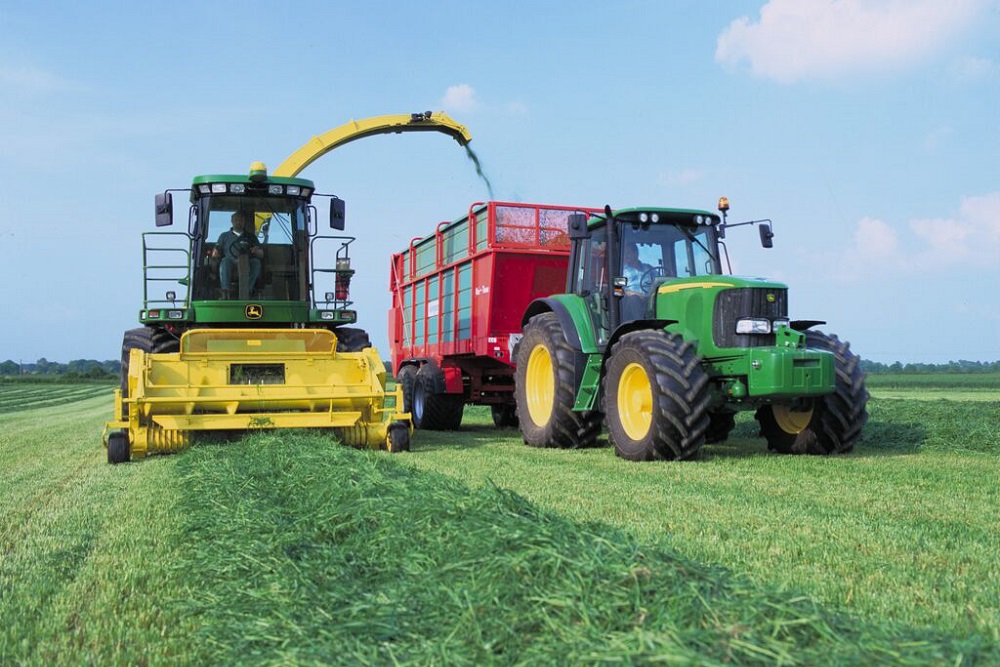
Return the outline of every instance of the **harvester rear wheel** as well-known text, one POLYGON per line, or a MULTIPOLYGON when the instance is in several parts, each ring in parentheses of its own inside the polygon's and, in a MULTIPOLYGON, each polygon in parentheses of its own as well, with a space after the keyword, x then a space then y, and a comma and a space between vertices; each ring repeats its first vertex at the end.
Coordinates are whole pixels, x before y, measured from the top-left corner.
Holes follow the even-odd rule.
POLYGON ((338 339, 337 350, 341 352, 358 352, 364 349, 372 346, 369 335, 366 331, 358 328, 348 327, 337 327, 334 332, 338 339))
POLYGON ((518 350, 515 381, 515 394, 519 424, 524 442, 530 446, 568 448, 594 446, 601 428, 602 416, 599 411, 577 412, 573 410, 577 385, 577 364, 583 364, 582 355, 571 347, 555 313, 547 312, 535 316, 527 324, 518 350))
POLYGON ((868 417, 866 409, 868 396, 859 357, 849 351, 849 344, 841 341, 835 336, 812 331, 806 331, 806 347, 833 352, 835 356, 835 390, 832 394, 814 399, 804 406, 772 405, 758 409, 755 416, 760 425, 761 433, 767 440, 769 449, 781 453, 827 455, 851 452, 868 417))
POLYGON ((443 372, 438 368, 430 364, 425 364, 416 372, 414 384, 412 418, 417 428, 428 430, 456 430, 460 428, 464 410, 464 401, 462 396, 440 392, 438 388, 443 387, 445 383, 443 372))
POLYGON ((610 436, 618 456, 632 461, 690 459, 696 456, 703 443, 710 420, 707 411, 709 396, 708 378, 692 345, 678 336, 661 331, 645 330, 625 334, 614 345, 606 367, 604 382, 605 407, 610 436))
POLYGON ((107 455, 108 463, 113 464, 128 462, 130 459, 130 448, 127 434, 123 431, 115 431, 108 435, 107 455))
POLYGON ((408 426, 403 422, 398 421, 393 423, 388 427, 387 448, 390 453, 398 453, 410 450, 410 431, 408 426))

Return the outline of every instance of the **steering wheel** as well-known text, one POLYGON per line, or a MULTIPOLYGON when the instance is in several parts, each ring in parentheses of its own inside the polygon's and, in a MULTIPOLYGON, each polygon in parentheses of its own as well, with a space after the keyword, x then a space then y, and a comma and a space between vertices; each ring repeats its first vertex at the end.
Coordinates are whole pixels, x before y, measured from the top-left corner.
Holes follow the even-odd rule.
POLYGON ((228 252, 231 258, 237 261, 241 255, 244 255, 249 253, 251 246, 250 242, 245 239, 240 239, 228 245, 228 252))
POLYGON ((667 274, 663 266, 658 265, 647 269, 641 276, 639 282, 639 289, 644 293, 648 293, 652 285, 655 278, 660 277, 666 277, 667 274))

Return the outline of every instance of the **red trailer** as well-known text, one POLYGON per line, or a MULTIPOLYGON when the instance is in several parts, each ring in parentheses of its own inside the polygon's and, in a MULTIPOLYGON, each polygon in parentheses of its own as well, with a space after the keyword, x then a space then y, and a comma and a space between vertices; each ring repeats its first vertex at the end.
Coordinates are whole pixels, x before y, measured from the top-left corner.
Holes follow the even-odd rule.
POLYGON ((411 412, 415 427, 427 429, 454 429, 460 426, 464 404, 490 404, 497 426, 517 426, 514 408, 514 348, 521 337, 521 318, 532 299, 565 291, 570 247, 566 219, 571 212, 598 213, 596 208, 500 202, 473 203, 467 215, 457 220, 439 223, 433 235, 412 240, 407 249, 393 255, 390 282, 393 303, 389 313, 389 333, 393 367, 397 380, 402 384, 406 409, 411 412))

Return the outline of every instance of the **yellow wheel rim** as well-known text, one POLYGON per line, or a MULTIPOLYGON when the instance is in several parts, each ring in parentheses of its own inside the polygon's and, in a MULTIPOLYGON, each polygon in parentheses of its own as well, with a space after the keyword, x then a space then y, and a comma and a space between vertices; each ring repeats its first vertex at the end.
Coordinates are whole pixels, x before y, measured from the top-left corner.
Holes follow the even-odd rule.
POLYGON ((652 423, 652 410, 653 398, 650 380, 644 368, 639 363, 629 363, 623 371, 619 379, 617 397, 617 405, 620 422, 628 437, 634 440, 640 440, 648 434, 652 423))
POLYGON ((772 411, 777 425, 785 432, 791 434, 797 434, 803 431, 807 427, 811 420, 813 415, 813 407, 811 406, 806 410, 794 410, 787 406, 783 405, 772 405, 772 411))
POLYGON ((529 356, 525 377, 526 381, 525 396, 530 417, 537 426, 545 426, 551 418, 555 395, 555 377, 552 359, 547 348, 543 345, 537 345, 532 350, 529 356))

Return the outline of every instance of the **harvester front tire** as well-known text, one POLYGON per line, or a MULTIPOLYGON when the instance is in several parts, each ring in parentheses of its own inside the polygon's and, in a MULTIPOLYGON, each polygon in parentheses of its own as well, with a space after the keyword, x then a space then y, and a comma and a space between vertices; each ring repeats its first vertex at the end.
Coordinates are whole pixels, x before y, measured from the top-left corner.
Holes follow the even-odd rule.
POLYGON ((685 460, 694 458, 703 444, 710 421, 707 411, 709 400, 709 380, 692 345, 679 336, 660 331, 644 330, 625 334, 614 345, 607 364, 604 382, 605 409, 610 438, 619 457, 633 461, 664 460, 685 460))
POLYGON ((412 365, 406 365, 400 368, 396 376, 396 381, 402 388, 404 412, 413 414, 413 402, 415 382, 417 372, 417 368, 412 365))
POLYGON ((430 364, 424 364, 416 373, 414 385, 412 418, 416 427, 425 430, 456 430, 460 428, 464 410, 464 396, 439 392, 438 388, 445 385, 443 371, 430 364))
POLYGON ((393 423, 388 427, 387 444, 387 448, 390 453, 395 453, 410 451, 410 431, 408 426, 403 422, 398 421, 393 423))
POLYGON ((794 411, 785 406, 766 406, 758 409, 755 416, 760 425, 761 433, 767 440, 769 449, 780 453, 826 455, 846 453, 852 451, 868 418, 866 407, 869 395, 865 385, 865 375, 861 368, 861 358, 852 353, 847 342, 840 341, 837 336, 815 331, 806 331, 806 347, 832 352, 835 356, 835 389, 832 394, 814 399, 809 407, 803 410, 794 411))
POLYGON ((118 464, 130 461, 130 448, 127 434, 121 431, 117 431, 108 434, 107 457, 109 464, 118 464))
MULTIPOLYGON (((120 383, 121 393, 123 399, 128 397, 128 381, 130 362, 130 352, 134 349, 138 349, 146 353, 173 353, 179 351, 179 340, 172 334, 164 330, 151 327, 140 327, 125 331, 123 338, 121 358, 120 383)), ((124 416, 128 417, 128 404, 123 405, 124 416)))
POLYGON ((372 346, 369 335, 365 330, 352 327, 339 327, 333 330, 338 339, 337 350, 340 352, 358 352, 372 346))
POLYGON ((577 386, 577 364, 584 363, 581 354, 571 347, 555 313, 547 312, 534 316, 525 327, 523 337, 519 344, 515 378, 515 394, 519 424, 524 442, 530 446, 539 447, 569 448, 594 446, 601 428, 602 416, 599 411, 577 412, 573 410, 577 386))

